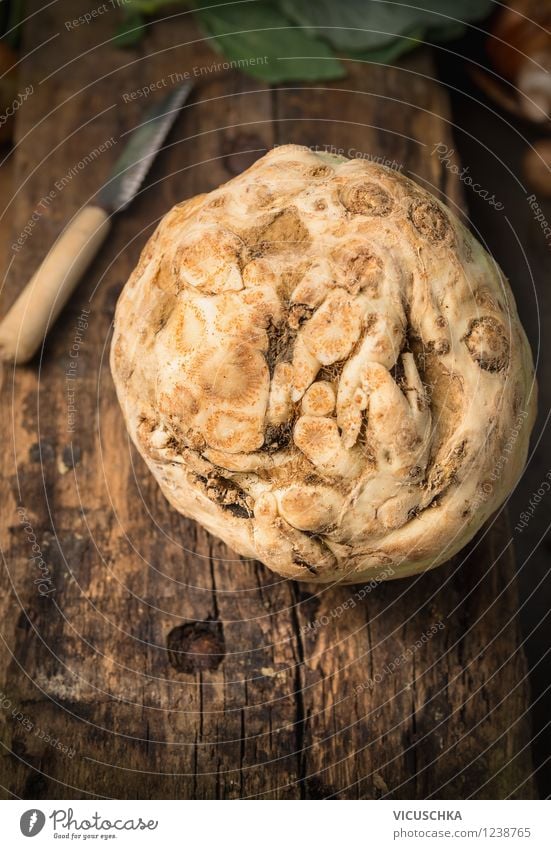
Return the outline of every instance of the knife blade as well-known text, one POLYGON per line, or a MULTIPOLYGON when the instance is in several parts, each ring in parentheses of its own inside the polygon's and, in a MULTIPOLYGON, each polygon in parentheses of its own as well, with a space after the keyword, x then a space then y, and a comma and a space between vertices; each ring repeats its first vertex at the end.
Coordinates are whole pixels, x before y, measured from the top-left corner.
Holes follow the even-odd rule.
POLYGON ((136 195, 155 157, 175 120, 180 109, 187 99, 193 85, 191 81, 186 81, 149 109, 142 124, 133 130, 124 150, 115 164, 110 176, 96 197, 96 204, 111 212, 119 212, 125 209, 136 195))
POLYGON ((186 81, 153 106, 146 114, 144 121, 132 132, 124 150, 115 164, 110 176, 91 204, 82 208, 69 223, 0 324, 0 358, 19 364, 26 362, 32 358, 42 343, 49 328, 54 322, 109 232, 113 215, 125 209, 136 195, 154 159, 192 88, 192 82, 186 81))

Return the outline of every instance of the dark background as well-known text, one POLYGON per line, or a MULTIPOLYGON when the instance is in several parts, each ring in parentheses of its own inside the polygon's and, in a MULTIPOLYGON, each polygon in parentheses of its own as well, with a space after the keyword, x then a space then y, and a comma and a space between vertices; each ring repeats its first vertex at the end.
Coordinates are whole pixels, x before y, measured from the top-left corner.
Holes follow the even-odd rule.
MULTIPOLYGON (((512 529, 551 467, 551 445, 548 420, 551 398, 550 336, 551 332, 551 242, 546 240, 525 199, 534 189, 523 192, 513 174, 526 184, 522 174, 522 161, 529 145, 545 136, 544 130, 503 111, 485 96, 473 82, 471 70, 478 63, 486 63, 481 33, 436 49, 439 74, 449 93, 454 124, 453 130, 459 156, 473 178, 504 204, 504 211, 498 212, 471 190, 465 189, 471 228, 502 267, 511 284, 522 322, 530 341, 536 366, 539 392, 539 413, 533 434, 527 469, 508 502, 512 529)), ((551 596, 549 512, 551 504, 542 499, 524 532, 514 532, 521 609, 520 615, 529 667, 532 693, 533 755, 541 797, 548 798, 551 793, 551 722, 550 664, 551 632, 549 624, 551 596)), ((551 203, 536 193, 546 219, 551 220, 551 203)))

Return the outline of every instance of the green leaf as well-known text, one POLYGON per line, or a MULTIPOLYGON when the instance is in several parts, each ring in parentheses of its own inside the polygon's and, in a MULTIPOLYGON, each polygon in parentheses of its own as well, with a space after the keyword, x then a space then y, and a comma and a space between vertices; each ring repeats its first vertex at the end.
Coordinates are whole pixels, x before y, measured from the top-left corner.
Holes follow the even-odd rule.
POLYGON ((137 11, 131 11, 125 15, 124 20, 118 28, 114 40, 114 44, 120 47, 129 47, 138 43, 142 38, 145 32, 145 22, 143 16, 137 11))
POLYGON ((306 33, 291 22, 270 2, 263 0, 259 2, 214 6, 214 0, 199 0, 197 7, 197 18, 205 33, 215 39, 213 43, 227 58, 237 63, 240 70, 270 83, 278 83, 300 80, 340 79, 345 75, 345 70, 326 43, 306 33))
POLYGON ((437 31, 462 22, 481 19, 487 15, 493 7, 492 0, 413 0, 418 7, 409 5, 405 0, 340 0, 277 0, 278 6, 289 18, 316 35, 325 38, 337 49, 354 52, 378 49, 393 42, 398 37, 414 31, 427 30, 437 31))
POLYGON ((357 60, 365 60, 376 63, 387 64, 391 64, 401 56, 411 51, 423 43, 423 33, 421 29, 407 34, 407 37, 401 37, 396 39, 389 43, 368 51, 355 52, 350 54, 350 58, 357 60))
POLYGON ((24 4, 23 0, 12 0, 8 5, 8 16, 6 29, 7 33, 6 40, 9 45, 15 49, 19 48, 22 32, 22 23, 24 16, 24 4))
POLYGON ((426 34, 426 39, 428 42, 439 43, 456 40, 464 35, 467 29, 466 25, 462 23, 451 22, 448 24, 434 29, 429 29, 426 34))
POLYGON ((185 7, 192 8, 194 4, 185 0, 125 0, 124 7, 127 8, 130 6, 136 11, 145 16, 151 16, 156 14, 161 11, 165 11, 169 7, 173 7, 175 10, 179 7, 185 7))
POLYGON ((363 52, 350 54, 351 58, 385 64, 391 64, 401 56, 426 43, 430 44, 452 40, 464 34, 465 28, 463 24, 454 24, 425 32, 421 29, 407 34, 377 49, 363 52))

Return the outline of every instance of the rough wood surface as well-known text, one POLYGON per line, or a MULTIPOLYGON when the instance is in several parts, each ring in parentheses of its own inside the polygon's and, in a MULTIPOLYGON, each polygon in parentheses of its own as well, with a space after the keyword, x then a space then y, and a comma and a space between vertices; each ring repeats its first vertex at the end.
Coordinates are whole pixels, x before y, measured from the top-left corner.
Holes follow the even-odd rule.
MULTIPOLYGON (((183 112, 139 199, 116 221, 112 236, 48 340, 41 360, 16 372, 5 371, 1 409, 3 492, 0 525, 2 555, 0 709, 1 742, 0 784, 6 797, 224 798, 245 797, 284 798, 531 798, 533 794, 526 672, 516 617, 515 566, 503 516, 481 534, 468 551, 432 574, 373 587, 315 588, 279 580, 257 564, 239 561, 226 547, 171 510, 127 440, 106 362, 114 303, 158 217, 175 202, 221 183, 277 142, 327 145, 394 160, 406 172, 461 205, 458 184, 430 152, 437 142, 452 143, 445 94, 431 79, 431 62, 420 53, 399 69, 354 65, 346 81, 325 87, 290 86, 273 92, 237 73, 201 73, 193 102, 183 112)), ((104 152, 57 191, 55 184, 95 148, 135 125, 144 111, 144 99, 124 103, 123 93, 213 61, 213 53, 199 42, 187 18, 157 24, 135 53, 100 44, 113 34, 114 19, 107 15, 66 35, 62 23, 86 10, 87 3, 62 0, 28 21, 24 38, 27 51, 59 31, 55 46, 38 50, 24 62, 22 86, 31 81, 37 91, 19 111, 15 173, 16 195, 6 205, 15 241, 41 199, 56 190, 20 251, 11 251, 2 309, 11 302, 68 219, 108 175, 115 151, 104 152)))

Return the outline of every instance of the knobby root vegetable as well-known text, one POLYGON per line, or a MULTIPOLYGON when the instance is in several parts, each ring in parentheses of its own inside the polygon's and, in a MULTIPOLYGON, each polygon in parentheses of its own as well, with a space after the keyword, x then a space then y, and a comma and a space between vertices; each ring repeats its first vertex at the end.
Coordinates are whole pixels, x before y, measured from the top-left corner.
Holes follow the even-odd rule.
POLYGON ((111 357, 113 375, 129 433, 171 504, 246 557, 257 558, 282 576, 298 580, 357 582, 380 575, 391 579, 437 566, 462 548, 509 494, 523 468, 535 410, 535 386, 531 356, 508 283, 496 264, 445 205, 400 173, 363 160, 348 160, 286 145, 271 151, 245 172, 214 191, 174 206, 151 237, 118 303, 111 357))

